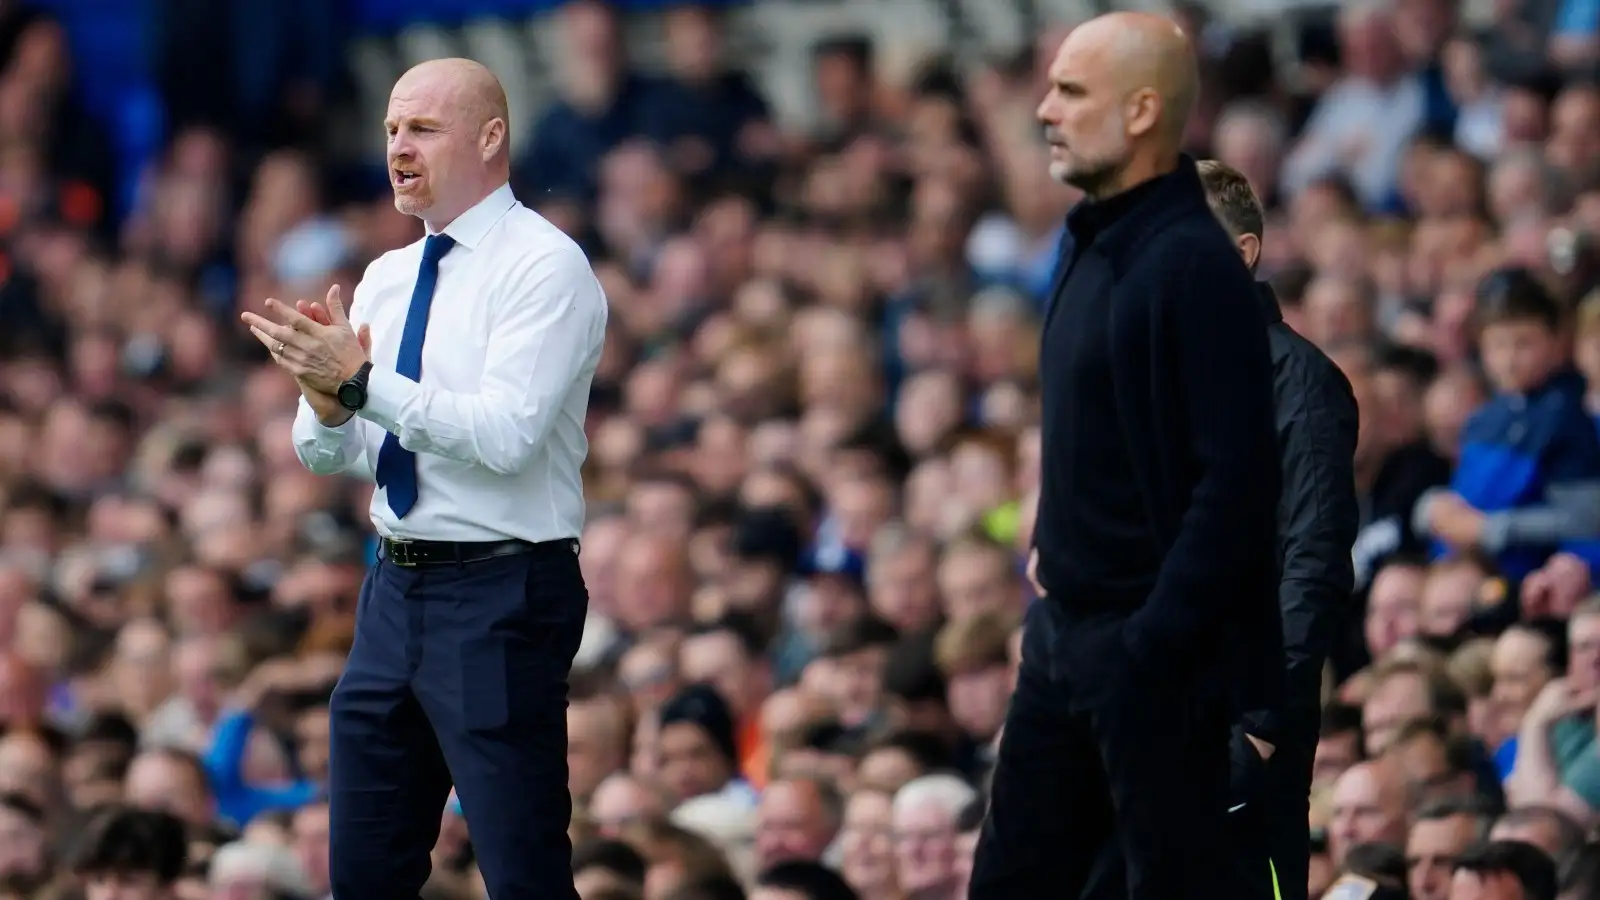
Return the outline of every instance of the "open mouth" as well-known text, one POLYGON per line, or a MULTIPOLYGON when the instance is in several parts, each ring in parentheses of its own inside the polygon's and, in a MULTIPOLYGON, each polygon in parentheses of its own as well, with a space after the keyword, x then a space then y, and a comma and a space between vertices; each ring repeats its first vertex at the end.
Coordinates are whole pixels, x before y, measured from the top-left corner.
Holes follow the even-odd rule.
POLYGON ((419 173, 397 169, 392 172, 394 183, 398 186, 405 186, 413 183, 422 177, 419 173))

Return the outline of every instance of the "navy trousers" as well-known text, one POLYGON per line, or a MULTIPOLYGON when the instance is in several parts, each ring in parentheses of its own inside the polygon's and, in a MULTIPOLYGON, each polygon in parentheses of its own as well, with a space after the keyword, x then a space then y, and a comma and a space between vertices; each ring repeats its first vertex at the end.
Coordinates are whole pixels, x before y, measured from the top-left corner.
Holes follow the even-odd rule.
POLYGON ((537 544, 531 552, 451 566, 405 568, 382 559, 368 574, 359 599, 354 647, 331 700, 330 875, 335 900, 406 900, 417 897, 430 872, 430 857, 452 783, 460 799, 481 873, 493 900, 578 900, 571 877, 566 749, 567 678, 583 632, 587 601, 574 540, 537 544))

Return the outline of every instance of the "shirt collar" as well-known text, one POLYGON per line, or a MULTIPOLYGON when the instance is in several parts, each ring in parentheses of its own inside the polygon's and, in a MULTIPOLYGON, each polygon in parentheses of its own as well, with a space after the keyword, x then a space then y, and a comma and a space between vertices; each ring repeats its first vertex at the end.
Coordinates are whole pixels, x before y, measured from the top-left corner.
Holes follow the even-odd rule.
POLYGON ((471 251, 481 242, 495 223, 517 202, 509 183, 503 185, 452 221, 442 232, 471 251))

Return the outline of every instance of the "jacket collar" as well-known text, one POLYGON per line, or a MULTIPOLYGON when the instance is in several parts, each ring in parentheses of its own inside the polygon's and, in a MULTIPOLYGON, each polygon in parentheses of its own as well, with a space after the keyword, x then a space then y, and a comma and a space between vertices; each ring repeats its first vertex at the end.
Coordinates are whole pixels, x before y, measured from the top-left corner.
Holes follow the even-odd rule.
POLYGON ((1137 185, 1120 194, 1098 201, 1081 200, 1068 214, 1067 226, 1075 242, 1082 245, 1092 242, 1099 251, 1113 257, 1134 246, 1154 227, 1176 218, 1199 211, 1211 215, 1193 157, 1183 153, 1173 171, 1137 185))

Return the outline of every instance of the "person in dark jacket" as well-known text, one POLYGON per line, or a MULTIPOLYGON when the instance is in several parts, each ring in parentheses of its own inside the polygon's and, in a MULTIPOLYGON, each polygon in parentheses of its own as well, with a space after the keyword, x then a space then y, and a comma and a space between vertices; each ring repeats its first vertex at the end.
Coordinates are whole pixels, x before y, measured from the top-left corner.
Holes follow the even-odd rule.
MULTIPOLYGON (((1029 568, 1039 599, 1028 610, 1018 682, 1007 717, 968 896, 974 900, 1048 900, 1083 896, 1139 900, 1236 897, 1226 841, 1230 730, 1238 698, 1263 711, 1279 709, 1283 675, 1275 541, 1279 486, 1270 353, 1250 274, 1210 211, 1194 162, 1177 149, 1199 85, 1193 46, 1172 21, 1152 14, 1113 13, 1079 25, 1064 40, 1050 70, 1050 88, 1038 111, 1051 147, 1051 175, 1087 195, 1068 217, 1071 250, 1058 266, 1042 336, 1042 492, 1029 568)), ((1269 715, 1257 737, 1278 741, 1269 715)))
MULTIPOLYGON (((1417 534, 1411 527, 1411 516, 1417 500, 1429 490, 1449 483, 1452 465, 1430 446, 1417 420, 1411 430, 1396 431, 1394 423, 1385 421, 1380 379, 1396 369, 1393 351, 1388 346, 1363 342, 1332 347, 1328 353, 1352 384, 1365 425, 1358 441, 1356 472, 1362 517, 1354 552, 1356 593, 1364 598, 1374 576, 1391 558, 1426 554, 1428 543, 1426 536, 1417 534)), ((1365 666, 1370 660, 1361 659, 1356 667, 1365 666)))
MULTIPOLYGON (((1256 881, 1255 896, 1271 896, 1271 878, 1276 877, 1279 897, 1288 900, 1307 897, 1310 787, 1319 728, 1322 671, 1342 623, 1359 618, 1353 595, 1354 576, 1351 550, 1360 522, 1353 469, 1360 417, 1351 385, 1327 355, 1285 323, 1275 296, 1267 282, 1257 283, 1271 351, 1282 481, 1279 521, 1281 576, 1279 588, 1287 678, 1276 749, 1251 741, 1244 721, 1235 727, 1233 750, 1235 765, 1230 820, 1242 876, 1256 881)), ((1241 172, 1209 159, 1198 166, 1214 214, 1235 240, 1245 263, 1254 271, 1265 231, 1263 207, 1241 172)))

